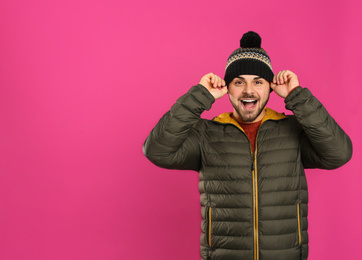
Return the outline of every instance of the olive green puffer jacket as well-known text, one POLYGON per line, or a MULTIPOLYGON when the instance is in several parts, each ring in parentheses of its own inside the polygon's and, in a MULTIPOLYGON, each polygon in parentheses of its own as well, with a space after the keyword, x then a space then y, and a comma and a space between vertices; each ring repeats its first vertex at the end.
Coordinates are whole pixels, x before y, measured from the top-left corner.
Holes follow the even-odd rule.
POLYGON ((200 119, 201 112, 211 108, 215 98, 202 86, 198 85, 193 87, 174 104, 169 112, 163 116, 144 143, 144 153, 149 160, 158 166, 171 169, 185 169, 198 171, 202 221, 202 234, 200 239, 202 259, 243 260, 291 260, 308 259, 308 224, 307 220, 308 210, 308 194, 304 168, 315 168, 332 169, 342 166, 352 157, 352 145, 350 139, 307 88, 297 87, 285 100, 286 108, 293 111, 294 116, 287 116, 268 109, 257 134, 255 154, 251 152, 249 139, 237 123, 230 117, 230 113, 223 114, 213 120, 200 119))

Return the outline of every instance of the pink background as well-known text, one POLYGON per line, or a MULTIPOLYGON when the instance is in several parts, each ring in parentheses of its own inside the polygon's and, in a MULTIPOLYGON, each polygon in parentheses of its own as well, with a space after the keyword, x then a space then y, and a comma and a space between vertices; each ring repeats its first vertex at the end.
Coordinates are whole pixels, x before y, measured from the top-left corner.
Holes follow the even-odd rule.
MULTIPOLYGON (((361 139, 361 52, 361 1, 195 1, 183 0, 178 1, 54 0, 1 0, 0 7, 0 260, 115 259, 199 259, 200 212, 197 173, 165 170, 152 165, 142 154, 142 144, 152 128, 173 103, 205 74, 211 71, 224 77, 224 67, 228 56, 237 47, 241 35, 248 30, 255 30, 263 37, 263 46, 271 57, 274 71, 289 69, 298 74, 302 86, 310 88, 352 139, 354 146, 353 158, 348 164, 334 171, 308 170, 307 175, 310 192, 310 259, 360 259, 361 251, 362 214, 361 139)), ((209 118, 232 109, 226 96, 202 116, 209 118)), ((269 107, 284 112, 283 100, 272 94, 269 107)))

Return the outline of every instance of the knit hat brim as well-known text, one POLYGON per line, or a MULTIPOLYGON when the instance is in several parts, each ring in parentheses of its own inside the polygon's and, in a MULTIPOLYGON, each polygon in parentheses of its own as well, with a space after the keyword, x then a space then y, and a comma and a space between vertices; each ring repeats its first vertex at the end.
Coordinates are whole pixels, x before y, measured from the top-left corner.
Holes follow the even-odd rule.
POLYGON ((253 59, 241 59, 236 61, 235 61, 231 64, 230 64, 225 72, 225 76, 224 79, 227 85, 236 77, 240 75, 256 75, 261 77, 270 82, 274 81, 273 80, 274 74, 272 70, 269 67, 264 64, 266 63, 253 59))

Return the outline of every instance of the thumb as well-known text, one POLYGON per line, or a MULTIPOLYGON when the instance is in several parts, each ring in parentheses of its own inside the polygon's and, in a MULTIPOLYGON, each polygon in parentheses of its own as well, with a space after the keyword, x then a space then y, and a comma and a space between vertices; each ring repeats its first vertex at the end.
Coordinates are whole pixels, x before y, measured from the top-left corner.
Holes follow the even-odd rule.
POLYGON ((219 89, 220 91, 219 99, 220 98, 224 96, 224 95, 228 93, 228 88, 225 86, 224 86, 219 89))
POLYGON ((278 84, 276 84, 272 82, 271 81, 271 85, 270 85, 273 91, 274 91, 274 90, 277 85, 278 84))
POLYGON ((226 86, 222 86, 224 87, 214 89, 209 92, 213 95, 215 99, 218 99, 224 96, 228 91, 226 86))

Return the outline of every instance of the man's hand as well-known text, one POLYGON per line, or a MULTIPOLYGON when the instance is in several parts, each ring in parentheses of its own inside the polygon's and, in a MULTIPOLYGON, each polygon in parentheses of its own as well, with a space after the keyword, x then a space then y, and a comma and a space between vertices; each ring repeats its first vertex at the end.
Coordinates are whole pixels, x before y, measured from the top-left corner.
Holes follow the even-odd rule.
POLYGON ((291 91, 298 86, 299 86, 299 83, 298 78, 296 74, 288 70, 283 70, 274 76, 273 81, 272 83, 271 81, 271 87, 276 94, 283 98, 286 98, 291 91))
POLYGON ((201 79, 199 83, 200 84, 203 86, 214 96, 215 100, 220 98, 226 94, 227 92, 227 88, 224 80, 220 78, 220 77, 212 73, 209 73, 204 76, 201 79))

